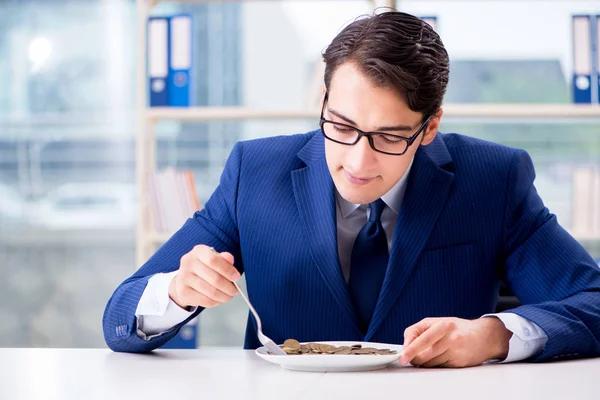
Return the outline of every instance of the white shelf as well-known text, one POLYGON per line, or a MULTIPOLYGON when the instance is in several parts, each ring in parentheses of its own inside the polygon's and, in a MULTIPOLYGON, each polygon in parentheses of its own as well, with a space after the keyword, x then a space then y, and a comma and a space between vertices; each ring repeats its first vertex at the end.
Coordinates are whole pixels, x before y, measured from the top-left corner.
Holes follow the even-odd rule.
POLYGON ((547 118, 600 117, 600 105, 560 104, 535 104, 531 103, 515 104, 488 104, 481 103, 477 104, 450 104, 443 106, 444 112, 444 116, 457 117, 481 117, 504 118, 547 118))
MULTIPOLYGON (((600 105, 554 104, 448 104, 443 107, 445 117, 482 118, 546 118, 550 119, 563 118, 600 118, 600 105)), ((152 123, 161 120, 205 121, 212 120, 274 119, 302 119, 317 118, 320 113, 320 109, 256 109, 241 107, 154 107, 146 109, 145 115, 148 122, 152 123)))
POLYGON ((186 121, 225 120, 254 119, 292 119, 317 118, 319 114, 319 110, 303 110, 299 109, 295 110, 291 109, 287 110, 267 109, 252 109, 240 107, 189 107, 185 108, 167 107, 153 107, 147 109, 146 114, 147 119, 151 122, 172 119, 186 121))

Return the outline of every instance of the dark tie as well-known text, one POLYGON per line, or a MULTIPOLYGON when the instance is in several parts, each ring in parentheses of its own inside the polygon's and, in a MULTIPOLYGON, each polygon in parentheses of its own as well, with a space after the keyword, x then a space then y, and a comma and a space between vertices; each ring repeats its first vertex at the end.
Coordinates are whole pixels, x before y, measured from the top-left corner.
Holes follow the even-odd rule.
POLYGON ((348 286, 363 335, 367 332, 379 295, 387 267, 389 257, 388 252, 387 238, 381 222, 381 215, 385 207, 383 200, 379 199, 369 204, 370 210, 369 219, 358 234, 353 247, 351 258, 351 266, 348 286))

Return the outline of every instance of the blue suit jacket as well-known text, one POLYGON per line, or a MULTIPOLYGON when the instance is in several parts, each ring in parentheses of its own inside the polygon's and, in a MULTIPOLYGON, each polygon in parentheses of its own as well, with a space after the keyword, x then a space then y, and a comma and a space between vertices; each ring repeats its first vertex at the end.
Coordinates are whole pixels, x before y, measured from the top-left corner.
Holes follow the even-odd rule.
MULTIPOLYGON (((397 222, 387 273, 371 324, 365 337, 360 332, 337 256, 334 186, 326 164, 323 138, 318 131, 306 134, 268 138, 239 143, 234 147, 221 178, 220 184, 202 210, 198 212, 135 273, 117 288, 107 305, 103 320, 105 340, 114 351, 145 352, 159 347, 175 335, 179 327, 148 342, 137 337, 135 310, 149 278, 155 273, 178 270, 180 258, 198 244, 205 244, 234 254, 236 268, 245 273, 250 299, 261 316, 264 332, 279 344, 289 337, 304 341, 339 340, 402 343, 405 328, 425 317, 451 316, 472 319, 494 311, 497 302, 499 280, 504 279, 523 305, 510 311, 537 323, 548 335, 547 345, 535 360, 575 358, 600 354, 600 271, 590 256, 558 223, 556 217, 545 208, 533 185, 534 169, 527 152, 454 134, 439 134, 430 146, 418 148, 397 222)), ((248 320, 245 348, 259 347, 253 319, 248 320)))

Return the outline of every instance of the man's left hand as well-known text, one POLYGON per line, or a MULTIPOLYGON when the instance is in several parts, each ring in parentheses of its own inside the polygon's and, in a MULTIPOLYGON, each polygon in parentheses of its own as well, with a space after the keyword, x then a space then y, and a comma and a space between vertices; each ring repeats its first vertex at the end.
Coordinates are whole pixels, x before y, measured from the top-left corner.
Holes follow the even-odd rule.
POLYGON ((406 329, 404 333, 404 345, 403 354, 400 359, 400 363, 426 367, 466 367, 478 365, 490 359, 505 359, 508 354, 509 341, 513 333, 507 329, 502 321, 495 317, 485 317, 474 320, 470 320, 455 318, 426 318, 406 329))

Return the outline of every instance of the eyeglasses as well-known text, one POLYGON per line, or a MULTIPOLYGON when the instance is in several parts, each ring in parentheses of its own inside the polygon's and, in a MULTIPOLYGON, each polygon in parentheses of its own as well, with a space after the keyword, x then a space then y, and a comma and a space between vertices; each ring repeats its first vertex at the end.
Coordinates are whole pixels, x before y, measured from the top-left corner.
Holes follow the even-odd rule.
POLYGON ((416 132, 410 138, 379 132, 365 132, 355 127, 349 125, 328 120, 323 117, 324 111, 328 99, 328 95, 326 92, 320 118, 320 125, 321 131, 324 137, 334 142, 344 145, 354 146, 363 136, 368 138, 370 146, 373 150, 384 154, 393 155, 403 155, 414 142, 419 135, 426 127, 432 116, 429 116, 416 132))

